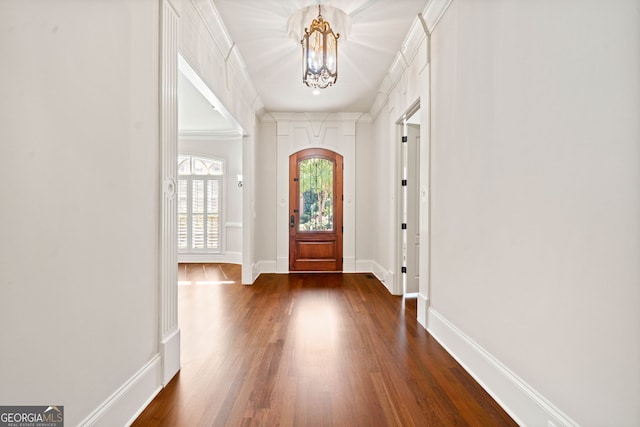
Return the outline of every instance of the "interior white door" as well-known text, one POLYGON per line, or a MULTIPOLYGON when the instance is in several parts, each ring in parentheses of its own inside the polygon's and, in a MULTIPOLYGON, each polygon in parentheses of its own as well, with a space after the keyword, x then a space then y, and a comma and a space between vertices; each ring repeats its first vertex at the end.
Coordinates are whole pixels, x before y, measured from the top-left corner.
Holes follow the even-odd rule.
POLYGON ((420 139, 420 126, 415 124, 407 124, 407 176, 406 205, 407 209, 406 264, 407 269, 406 278, 406 286, 405 293, 419 293, 419 258, 420 254, 419 235, 419 209, 420 205, 419 201, 420 139))

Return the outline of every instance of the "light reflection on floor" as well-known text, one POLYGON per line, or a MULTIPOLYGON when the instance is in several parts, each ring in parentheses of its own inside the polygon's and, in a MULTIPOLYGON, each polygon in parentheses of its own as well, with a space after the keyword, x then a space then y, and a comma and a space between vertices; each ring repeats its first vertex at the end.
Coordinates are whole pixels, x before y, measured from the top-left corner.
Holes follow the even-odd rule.
MULTIPOLYGON (((220 281, 196 281, 195 284, 198 285, 212 285, 227 284, 231 284, 235 283, 234 281, 224 280, 220 281)), ((178 281, 178 285, 181 286, 188 286, 193 284, 193 282, 191 281, 178 281)))

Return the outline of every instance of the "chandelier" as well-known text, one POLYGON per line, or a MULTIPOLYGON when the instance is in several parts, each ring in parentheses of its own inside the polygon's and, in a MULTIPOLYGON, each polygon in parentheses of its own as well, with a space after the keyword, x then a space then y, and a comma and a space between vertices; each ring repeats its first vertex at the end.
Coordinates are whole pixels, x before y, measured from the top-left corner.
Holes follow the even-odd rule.
POLYGON ((303 82, 309 87, 322 89, 332 85, 337 81, 337 63, 338 39, 341 35, 334 33, 329 22, 324 20, 321 14, 321 6, 318 4, 318 17, 312 21, 311 26, 304 29, 304 35, 301 41, 303 53, 303 82))

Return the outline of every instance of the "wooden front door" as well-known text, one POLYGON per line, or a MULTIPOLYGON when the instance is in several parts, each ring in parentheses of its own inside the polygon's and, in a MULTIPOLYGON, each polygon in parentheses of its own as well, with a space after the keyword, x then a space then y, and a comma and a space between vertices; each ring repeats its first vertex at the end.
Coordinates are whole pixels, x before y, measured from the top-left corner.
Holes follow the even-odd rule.
POLYGON ((289 190, 290 210, 289 267, 290 271, 342 271, 343 197, 343 156, 329 150, 314 148, 300 151, 290 156, 290 186, 289 190))

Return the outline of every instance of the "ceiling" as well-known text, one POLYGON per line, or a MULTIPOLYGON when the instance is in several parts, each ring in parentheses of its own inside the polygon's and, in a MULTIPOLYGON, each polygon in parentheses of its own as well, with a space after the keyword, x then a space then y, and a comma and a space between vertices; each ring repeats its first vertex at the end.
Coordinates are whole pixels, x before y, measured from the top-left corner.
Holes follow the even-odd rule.
MULTIPOLYGON (((265 111, 278 112, 369 112, 378 90, 414 20, 426 7, 429 0, 323 0, 323 4, 341 9, 348 14, 351 22, 350 31, 339 39, 338 78, 336 84, 314 95, 313 90, 302 83, 302 56, 300 42, 288 37, 288 20, 297 11, 305 7, 318 4, 318 0, 212 0, 220 15, 247 68, 248 73, 264 105, 265 111)), ((183 89, 189 90, 188 81, 181 79, 179 89, 181 130, 187 125, 194 130, 203 130, 214 125, 201 121, 215 112, 208 101, 198 102, 204 109, 198 113, 195 107, 187 105, 187 97, 194 98, 194 94, 183 95, 183 89), (190 120, 185 114, 194 114, 190 120)))
POLYGON ((178 127, 181 132, 209 132, 214 131, 220 133, 229 133, 237 130, 205 97, 183 73, 179 73, 178 84, 178 127))

